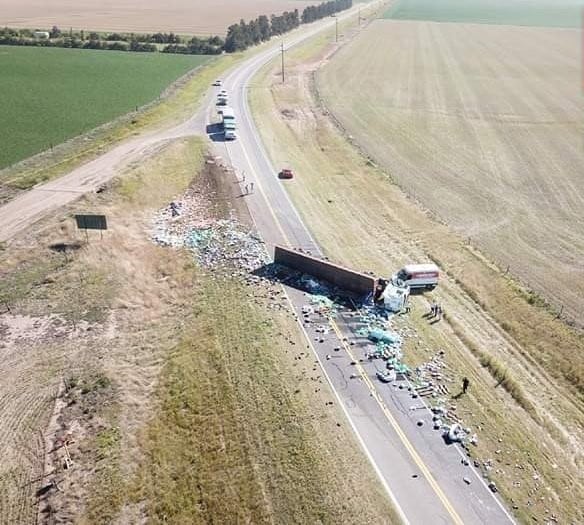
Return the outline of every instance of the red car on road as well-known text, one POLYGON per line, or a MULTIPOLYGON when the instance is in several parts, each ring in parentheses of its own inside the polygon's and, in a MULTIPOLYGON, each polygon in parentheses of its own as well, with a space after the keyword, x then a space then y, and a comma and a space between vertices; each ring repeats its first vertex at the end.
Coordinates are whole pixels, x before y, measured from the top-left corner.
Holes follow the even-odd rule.
POLYGON ((295 176, 294 175, 292 170, 287 168, 283 168, 278 175, 280 179, 291 179, 295 176))

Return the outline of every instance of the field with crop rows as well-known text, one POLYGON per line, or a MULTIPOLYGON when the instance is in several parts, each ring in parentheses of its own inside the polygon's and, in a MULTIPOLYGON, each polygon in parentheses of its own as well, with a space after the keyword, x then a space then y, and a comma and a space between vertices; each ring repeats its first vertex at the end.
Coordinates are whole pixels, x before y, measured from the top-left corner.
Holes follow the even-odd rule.
POLYGON ((434 0, 396 0, 385 14, 386 18, 392 19, 474 23, 501 24, 527 26, 571 27, 580 27, 584 5, 584 0, 434 0))
POLYGON ((113 119, 157 98, 171 82, 192 69, 207 61, 209 57, 113 52, 48 48, 6 47, 0 48, 0 90, 2 97, 0 108, 0 145, 0 168, 5 167, 113 119))
MULTIPOLYGON (((403 318, 420 335, 410 339, 404 354, 414 368, 437 348, 448 356, 448 371, 470 379, 474 387, 471 396, 457 396, 457 409, 465 414, 465 424, 481 426, 478 448, 471 447, 472 457, 492 458, 501 465, 491 469, 501 494, 512 505, 519 523, 546 522, 558 508, 557 522, 582 522, 582 444, 583 412, 582 396, 584 342, 579 331, 570 329, 547 312, 530 304, 513 282, 487 262, 477 251, 402 192, 376 163, 360 154, 347 139, 335 128, 314 89, 313 74, 323 65, 337 60, 336 47, 308 44, 289 51, 286 84, 278 80, 279 63, 275 61, 254 78, 250 104, 259 131, 275 166, 291 163, 298 177, 287 188, 303 219, 327 256, 350 267, 370 270, 377 275, 387 275, 407 262, 434 259, 447 272, 435 292, 412 298, 412 314, 403 318), (431 301, 438 301, 447 313, 444 322, 427 322, 427 314, 431 301), (530 398, 539 416, 532 419, 533 411, 525 401, 530 398), (564 376, 575 388, 565 388, 564 376), (546 377, 538 378, 543 369, 546 377)), ((377 82, 377 101, 384 96, 383 85, 377 82)), ((363 71, 363 82, 373 82, 372 75, 363 71)), ((371 96, 370 90, 361 89, 361 96, 371 96)), ((383 136, 388 145, 393 137, 383 136)))
POLYGON ((170 32, 203 35, 216 34, 223 36, 226 32, 227 27, 243 18, 247 20, 263 14, 268 16, 297 8, 301 10, 308 5, 321 3, 317 0, 173 0, 164 4, 154 0, 119 0, 105 5, 87 0, 53 0, 42 4, 43 9, 39 11, 37 0, 3 0, 0 15, 0 26, 35 28, 51 28, 55 23, 58 27, 101 31, 142 32, 170 32))
POLYGON ((573 317, 580 318, 584 300, 584 220, 582 216, 584 205, 581 92, 580 35, 578 30, 526 27, 415 22, 381 20, 376 22, 353 43, 340 51, 322 70, 317 82, 328 107, 368 153, 385 166, 401 187, 460 233, 478 245, 504 269, 508 270, 573 317))

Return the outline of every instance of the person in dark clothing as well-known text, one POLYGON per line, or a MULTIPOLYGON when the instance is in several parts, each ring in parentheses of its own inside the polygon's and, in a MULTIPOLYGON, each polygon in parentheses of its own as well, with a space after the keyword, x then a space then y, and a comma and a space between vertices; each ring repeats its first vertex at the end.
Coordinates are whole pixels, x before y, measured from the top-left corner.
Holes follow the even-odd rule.
POLYGON ((462 391, 465 395, 466 394, 469 387, 470 383, 469 379, 466 377, 464 377, 462 381, 462 391))

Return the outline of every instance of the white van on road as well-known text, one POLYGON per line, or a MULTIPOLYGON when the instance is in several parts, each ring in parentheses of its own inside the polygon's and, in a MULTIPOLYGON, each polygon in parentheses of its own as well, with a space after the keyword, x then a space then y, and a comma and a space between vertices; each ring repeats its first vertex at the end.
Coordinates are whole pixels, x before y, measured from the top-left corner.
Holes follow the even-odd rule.
POLYGON ((392 276, 392 281, 399 286, 407 286, 412 289, 425 289, 432 290, 437 286, 440 272, 438 266, 432 263, 428 263, 424 264, 410 264, 405 266, 392 276))

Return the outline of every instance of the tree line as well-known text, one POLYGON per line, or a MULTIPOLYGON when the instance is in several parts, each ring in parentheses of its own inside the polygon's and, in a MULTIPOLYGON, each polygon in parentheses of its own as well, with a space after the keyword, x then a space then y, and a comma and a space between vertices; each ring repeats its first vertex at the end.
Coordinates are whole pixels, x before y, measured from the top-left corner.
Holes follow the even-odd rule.
POLYGON ((243 19, 237 24, 230 25, 228 29, 224 48, 226 52, 232 52, 244 50, 251 46, 255 45, 268 40, 273 36, 279 35, 292 30, 300 25, 300 19, 298 9, 291 12, 285 12, 280 15, 272 15, 270 19, 263 15, 247 23, 243 19))
POLYGON ((34 32, 28 29, 22 29, 0 28, 0 45, 55 47, 140 52, 185 52, 191 54, 201 54, 205 55, 220 54, 224 47, 224 40, 217 36, 204 39, 196 37, 188 38, 170 33, 141 34, 111 33, 104 34, 95 32, 74 31, 62 32, 55 25, 49 33, 49 38, 35 38, 34 32), (176 51, 181 42, 187 45, 182 46, 186 51, 176 51))
POLYGON ((242 19, 239 23, 229 26, 225 39, 215 36, 205 38, 197 37, 186 37, 170 33, 137 34, 112 32, 108 33, 77 31, 70 30, 65 33, 55 26, 48 32, 49 38, 35 38, 35 31, 27 29, 0 28, 0 45, 33 46, 75 48, 137 52, 156 52, 186 54, 211 55, 241 51, 294 29, 301 24, 309 23, 352 7, 353 0, 331 0, 315 6, 308 6, 300 14, 297 9, 270 16, 262 15, 248 22, 242 19))
POLYGON ((300 15, 297 9, 290 12, 284 12, 280 16, 272 15, 270 19, 263 15, 247 23, 243 19, 237 24, 229 26, 225 42, 224 51, 229 52, 240 51, 268 40, 273 36, 277 36, 297 28, 300 24, 310 23, 344 10, 351 8, 354 0, 331 0, 315 6, 307 6, 300 15))
POLYGON ((324 2, 316 6, 309 6, 304 9, 302 15, 302 23, 309 23, 334 14, 352 7, 352 0, 329 0, 331 1, 324 2))
POLYGON ((59 38, 45 39, 37 39, 30 37, 23 37, 7 34, 6 30, 0 30, 0 45, 24 46, 39 47, 52 47, 107 50, 145 52, 155 52, 159 50, 156 45, 137 41, 123 42, 110 42, 99 39, 83 39, 73 36, 74 37, 67 36, 59 38))

